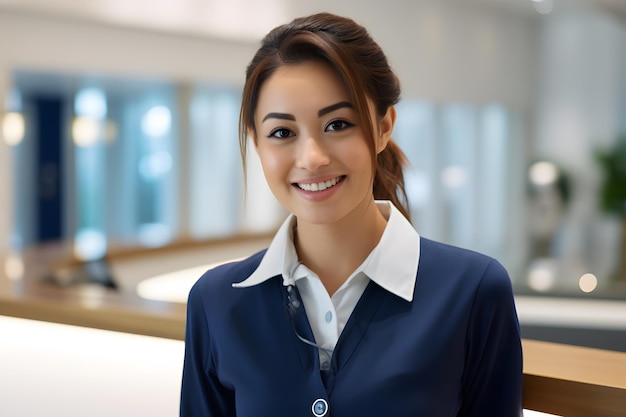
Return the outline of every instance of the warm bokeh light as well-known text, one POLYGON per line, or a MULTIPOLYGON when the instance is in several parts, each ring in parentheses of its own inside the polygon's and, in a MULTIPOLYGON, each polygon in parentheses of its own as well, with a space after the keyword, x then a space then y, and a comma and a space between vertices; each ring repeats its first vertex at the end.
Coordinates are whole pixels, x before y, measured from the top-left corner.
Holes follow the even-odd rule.
POLYGON ((81 147, 90 147, 96 143, 100 134, 100 123, 96 120, 90 117, 80 116, 75 118, 72 124, 72 135, 75 145, 81 147))
POLYGON ((537 265, 529 269, 528 278, 528 283, 529 287, 536 291, 542 292, 546 292, 553 288, 555 284, 556 279, 554 271, 550 268, 544 265, 537 265))
POLYGON ((535 163, 530 166, 529 171, 529 177, 532 183, 538 186, 548 185, 555 182, 558 176, 558 169, 553 163, 544 161, 540 161, 535 163))
POLYGON ((6 255, 4 267, 6 276, 13 281, 17 281, 23 278, 25 269, 24 263, 22 257, 14 253, 10 253, 6 255))
POLYGON ((582 275, 579 280, 579 286, 582 291, 586 293, 590 293, 594 291, 597 287, 598 282, 597 277, 593 274, 589 273, 585 273, 587 274, 582 275))
POLYGON ((19 113, 13 112, 4 113, 4 117, 2 119, 2 135, 6 144, 10 146, 15 146, 19 144, 23 140, 25 132, 25 123, 23 115, 19 113))

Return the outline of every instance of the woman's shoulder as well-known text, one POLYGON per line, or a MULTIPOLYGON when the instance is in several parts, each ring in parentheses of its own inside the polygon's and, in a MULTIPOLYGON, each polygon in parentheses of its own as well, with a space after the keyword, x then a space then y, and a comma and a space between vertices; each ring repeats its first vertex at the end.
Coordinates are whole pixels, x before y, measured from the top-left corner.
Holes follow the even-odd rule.
POLYGON ((421 237, 420 240, 420 247, 421 253, 431 258, 443 260, 453 260, 456 262, 465 262, 474 264, 486 264, 497 260, 483 253, 473 250, 421 237))
POLYGON ((497 259, 479 252, 458 247, 451 245, 422 238, 417 282, 421 284, 422 294, 433 299, 438 299, 441 305, 448 305, 453 303, 458 306, 466 306, 463 310, 468 316, 472 312, 472 317, 479 317, 486 312, 497 310, 508 314, 514 311, 514 306, 512 282, 508 271, 497 259))
POLYGON ((462 279, 466 283, 473 278, 477 283, 492 284, 504 283, 506 285, 510 285, 510 280, 508 272, 505 268, 497 259, 480 252, 448 244, 427 239, 422 237, 420 248, 420 268, 424 271, 429 271, 439 276, 445 275, 450 276, 457 276, 462 279))

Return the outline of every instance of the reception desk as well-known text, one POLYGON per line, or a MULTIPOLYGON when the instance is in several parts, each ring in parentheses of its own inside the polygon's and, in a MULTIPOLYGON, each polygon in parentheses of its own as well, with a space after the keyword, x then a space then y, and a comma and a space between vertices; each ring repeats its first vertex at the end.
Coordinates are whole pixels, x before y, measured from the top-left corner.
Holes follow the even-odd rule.
MULTIPOLYGON (((190 264, 189 254, 197 250, 202 261, 209 264, 239 257, 243 253, 250 253, 268 244, 267 236, 253 239, 228 241, 215 246, 182 247, 165 252, 141 251, 113 258, 111 268, 119 273, 123 271, 135 277, 116 290, 89 283, 64 284, 41 280, 48 270, 42 267, 46 259, 59 259, 59 249, 50 249, 42 254, 25 254, 22 277, 10 276, 11 271, 0 272, 0 316, 5 316, 91 328, 177 341, 184 340, 185 316, 185 303, 158 301, 140 297, 135 290, 138 283, 157 272, 166 272, 190 266, 203 267, 196 261, 190 264), (138 265, 144 265, 140 270, 132 270, 138 265)), ((523 340, 524 358, 524 408, 567 417, 597 417, 626 416, 626 353, 529 340, 523 340)))
POLYGON ((529 340, 523 340, 524 362, 524 408, 568 417, 611 417, 626 416, 626 353, 529 340))

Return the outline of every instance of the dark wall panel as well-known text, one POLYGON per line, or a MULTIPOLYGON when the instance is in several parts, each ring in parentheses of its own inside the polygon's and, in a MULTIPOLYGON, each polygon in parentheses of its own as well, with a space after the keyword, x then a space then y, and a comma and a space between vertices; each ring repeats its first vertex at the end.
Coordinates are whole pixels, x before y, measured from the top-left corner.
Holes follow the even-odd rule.
POLYGON ((63 130, 63 100, 59 97, 37 97, 33 99, 37 122, 34 133, 36 145, 36 162, 37 172, 35 177, 36 203, 37 242, 57 240, 63 238, 63 192, 62 188, 63 182, 62 174, 63 160, 62 146, 63 130))

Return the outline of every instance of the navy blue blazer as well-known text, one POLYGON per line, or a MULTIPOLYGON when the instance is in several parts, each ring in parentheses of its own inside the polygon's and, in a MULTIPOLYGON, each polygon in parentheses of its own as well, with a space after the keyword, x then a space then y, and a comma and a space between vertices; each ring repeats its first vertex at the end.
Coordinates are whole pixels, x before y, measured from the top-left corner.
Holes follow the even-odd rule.
POLYGON ((299 339, 295 331, 308 340, 314 340, 304 309, 290 309, 282 278, 276 277, 254 287, 232 288, 231 284, 242 281, 254 271, 265 253, 261 252, 243 261, 223 265, 205 273, 194 286, 189 295, 184 366, 181 395, 181 416, 186 417, 284 417, 316 416, 337 417, 517 417, 521 415, 522 356, 519 328, 510 280, 506 270, 495 260, 483 255, 421 238, 421 252, 413 302, 408 302, 370 282, 341 334, 333 354, 330 371, 320 371, 317 349, 299 339))

